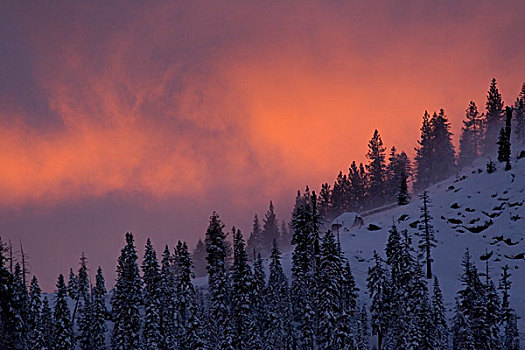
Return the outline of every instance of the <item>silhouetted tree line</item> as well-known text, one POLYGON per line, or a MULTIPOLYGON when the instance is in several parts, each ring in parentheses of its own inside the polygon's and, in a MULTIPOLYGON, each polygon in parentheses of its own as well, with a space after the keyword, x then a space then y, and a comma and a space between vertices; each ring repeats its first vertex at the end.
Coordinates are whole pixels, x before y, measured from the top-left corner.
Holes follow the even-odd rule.
POLYGON ((350 211, 361 212, 387 204, 396 203, 403 205, 407 203, 410 197, 407 182, 413 181, 413 189, 416 193, 447 178, 457 170, 470 165, 474 159, 482 155, 491 156, 498 149, 498 161, 506 163, 506 169, 510 168, 511 140, 511 121, 514 120, 515 130, 514 140, 521 146, 525 144, 525 82, 513 108, 507 107, 509 115, 504 122, 504 104, 495 79, 493 79, 487 94, 486 113, 480 113, 475 103, 471 101, 467 109, 460 139, 459 151, 457 155, 454 148, 448 118, 443 109, 430 115, 427 111, 423 114, 420 138, 417 142, 415 159, 411 161, 405 152, 398 153, 396 147, 391 148, 388 158, 379 132, 376 129, 369 143, 366 156, 368 163, 363 165, 352 162, 347 173, 340 172, 333 185, 326 183, 322 184, 319 196, 319 210, 328 220, 333 219, 342 213, 350 211))

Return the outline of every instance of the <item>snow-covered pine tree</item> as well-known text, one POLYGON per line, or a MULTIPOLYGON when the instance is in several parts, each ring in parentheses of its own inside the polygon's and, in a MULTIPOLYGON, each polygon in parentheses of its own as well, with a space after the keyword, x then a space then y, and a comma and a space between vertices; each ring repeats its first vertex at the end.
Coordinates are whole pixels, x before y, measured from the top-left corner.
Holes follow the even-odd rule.
POLYGON ((502 345, 502 350, 520 350, 520 338, 517 324, 518 316, 513 311, 504 326, 504 329, 502 345))
POLYGON ((28 344, 30 349, 37 349, 41 348, 45 346, 43 336, 41 330, 41 319, 42 299, 41 290, 37 280, 36 276, 33 276, 30 286, 29 299, 29 317, 27 322, 27 326, 29 330, 28 344))
MULTIPOLYGON (((344 306, 340 291, 343 289, 343 271, 344 267, 342 263, 339 249, 333 234, 329 230, 322 239, 321 250, 321 259, 319 275, 319 280, 317 286, 317 301, 319 324, 319 333, 318 335, 320 348, 327 349, 336 349, 335 344, 335 334, 336 330, 340 325, 348 329, 348 325, 342 325, 341 323, 344 310, 344 306)), ((349 333, 348 338, 352 338, 349 333)))
POLYGON ((77 340, 82 350, 92 350, 93 346, 92 326, 93 316, 92 302, 90 297, 84 300, 78 312, 78 328, 77 333, 79 333, 77 340))
POLYGON ((487 300, 485 294, 485 288, 480 279, 476 266, 473 264, 469 250, 467 249, 462 260, 463 272, 461 279, 463 287, 458 293, 459 308, 456 308, 456 314, 454 320, 454 347, 457 344, 474 348, 484 348, 485 344, 490 344, 490 331, 487 325, 487 300), (463 323, 466 323, 466 330, 460 327, 465 327, 463 323))
POLYGON ((264 336, 264 332, 268 315, 267 304, 265 292, 266 286, 266 277, 263 260, 260 253, 258 253, 254 256, 253 271, 253 283, 251 296, 254 321, 255 330, 251 334, 250 342, 257 346, 263 342, 264 336))
POLYGON ((359 288, 356 285, 349 262, 344 256, 344 254, 338 246, 340 257, 341 263, 343 264, 342 287, 340 298, 344 309, 347 314, 350 315, 354 314, 356 311, 359 288))
POLYGON ((293 320, 296 324, 297 329, 295 341, 300 348, 305 349, 312 349, 316 347, 316 337, 317 327, 316 323, 317 315, 317 311, 315 303, 315 297, 316 283, 318 279, 319 261, 319 231, 320 219, 316 207, 316 197, 315 193, 311 194, 307 186, 304 195, 298 194, 292 216, 293 238, 292 242, 295 246, 292 256, 292 283, 291 287, 293 320))
POLYGON ((26 287, 23 281, 23 274, 22 269, 19 263, 16 263, 14 271, 12 288, 13 292, 12 297, 12 306, 16 321, 14 329, 14 337, 15 345, 14 349, 26 349, 28 342, 28 338, 29 332, 28 321, 30 317, 29 310, 29 295, 26 287))
POLYGON ((504 103, 497 87, 497 83, 495 78, 493 78, 487 95, 485 123, 486 127, 485 132, 483 146, 483 154, 487 155, 493 152, 495 148, 498 136, 498 133, 502 125, 504 103))
POLYGON ((262 231, 259 219, 257 214, 255 214, 252 227, 252 231, 247 241, 247 251, 250 252, 261 252, 262 242, 262 231))
POLYGON ((67 286, 67 289, 69 297, 73 300, 77 300, 78 294, 78 285, 77 278, 73 270, 73 268, 70 268, 69 274, 69 278, 67 286))
POLYGON ((462 168, 471 164, 473 160, 479 156, 480 148, 483 138, 483 115, 479 113, 475 102, 470 101, 469 105, 466 110, 466 116, 463 122, 462 133, 460 139, 460 147, 458 159, 458 167, 462 168))
POLYGON ((16 317, 15 309, 13 303, 13 275, 7 267, 6 264, 7 257, 3 254, 7 249, 2 241, 0 236, 0 317, 0 347, 8 349, 15 348, 15 333, 18 321, 16 317))
POLYGON ((230 321, 229 317, 230 313, 228 302, 229 297, 228 284, 228 279, 226 267, 226 256, 225 235, 223 231, 224 225, 216 212, 213 212, 210 218, 209 226, 206 233, 206 237, 205 241, 207 254, 208 269, 209 307, 209 339, 211 347, 225 349, 231 346, 232 339, 230 321))
POLYGON ((253 277, 251 269, 248 263, 244 240, 240 230, 233 229, 232 233, 234 237, 234 260, 232 276, 231 301, 231 309, 232 325, 234 332, 233 336, 235 348, 240 350, 250 348, 250 338, 258 333, 255 324, 254 311, 252 308, 252 303, 253 299, 251 295, 253 288, 253 277), (256 334, 250 334, 251 329, 256 334))
POLYGON ((268 314, 264 330, 264 348, 269 350, 286 349, 290 349, 292 344, 291 340, 293 335, 291 320, 291 307, 288 282, 283 270, 280 260, 282 255, 275 241, 271 254, 269 271, 270 270, 268 285, 265 291, 265 300, 268 310, 268 314))
POLYGON ((112 310, 114 325, 111 341, 112 350, 137 350, 141 349, 140 333, 141 328, 140 307, 142 304, 142 282, 139 273, 139 268, 137 263, 138 257, 134 243, 134 239, 132 233, 126 233, 126 244, 122 250, 118 259, 117 272, 117 279, 112 299, 112 310))
POLYGON ((76 279, 75 304, 72 317, 74 327, 77 316, 79 324, 83 317, 83 324, 78 327, 83 328, 81 337, 85 340, 80 342, 86 344, 82 349, 90 348, 91 344, 90 326, 91 310, 84 310, 84 308, 91 308, 90 284, 88 274, 87 259, 83 251, 80 260, 80 265, 76 279))
POLYGON ((511 107, 506 107, 506 121, 505 128, 501 128, 497 144, 498 144, 498 161, 505 162, 505 170, 510 170, 511 168, 510 160, 511 154, 511 121, 513 112, 511 107))
POLYGON ((519 334, 517 324, 517 316, 510 304, 510 291, 512 283, 510 279, 511 275, 509 271, 509 265, 503 266, 498 288, 501 292, 502 298, 501 297, 500 320, 503 331, 501 342, 502 346, 502 350, 519 350, 519 334))
POLYGON ((492 349, 496 349, 499 347, 500 339, 500 331, 499 326, 501 321, 500 312, 500 300, 495 286, 490 276, 487 276, 487 282, 484 287, 485 287, 485 297, 484 297, 486 304, 485 326, 488 331, 489 342, 487 345, 492 349))
POLYGON ((77 287, 78 297, 83 300, 87 299, 89 297, 90 287, 89 279, 88 275, 87 258, 82 251, 80 261, 80 267, 78 271, 77 278, 77 287))
POLYGON ((163 343, 161 331, 161 321, 160 317, 161 311, 161 297, 159 288, 160 282, 160 270, 155 250, 154 249, 149 238, 148 238, 146 243, 144 257, 142 265, 143 277, 143 298, 145 309, 143 339, 143 349, 148 350, 155 350, 163 343))
POLYGON ((196 301, 196 292, 192 280, 194 276, 192 269, 193 265, 187 244, 184 242, 179 241, 175 249, 177 257, 176 263, 179 276, 177 286, 177 294, 179 298, 177 314, 180 321, 178 339, 179 348, 183 350, 188 350, 199 349, 203 347, 202 332, 200 320, 198 319, 196 301))
POLYGON ((431 302, 432 308, 432 312, 431 316, 434 327, 433 344, 433 349, 438 350, 445 350, 449 348, 448 344, 448 340, 449 336, 446 318, 446 309, 444 305, 443 295, 442 294, 437 277, 438 276, 434 276, 433 292, 431 302))
MULTIPOLYGON (((411 167, 410 160, 405 152, 398 153, 394 145, 388 158, 389 162, 386 168, 387 179, 386 182, 386 186, 387 202, 393 202, 398 201, 401 188, 411 173, 411 167)), ((406 198, 406 203, 408 203, 408 187, 402 191, 406 198)))
POLYGON ((366 350, 370 349, 369 331, 368 324, 368 317, 367 312, 366 305, 362 305, 361 309, 357 318, 356 341, 356 350, 366 350))
POLYGON ((333 215, 337 216, 343 212, 351 210, 352 204, 352 196, 350 192, 350 185, 349 178, 340 171, 333 185, 332 195, 331 200, 332 198, 333 215))
POLYGON ((377 252, 375 250, 373 255, 374 265, 368 268, 367 287, 371 302, 370 310, 371 316, 371 321, 372 335, 377 335, 377 349, 382 350, 383 341, 386 334, 389 322, 389 316, 390 310, 388 298, 390 294, 388 283, 388 277, 387 272, 383 265, 383 261, 377 252))
MULTIPOLYGON (((177 280, 174 272, 173 259, 168 246, 166 245, 163 252, 161 263, 160 280, 159 289, 161 304, 160 312, 161 336, 163 343, 161 346, 162 349, 173 350, 177 348, 177 321, 178 317, 176 309, 179 303, 179 299, 176 291, 177 287, 177 280)), ((200 243, 198 243, 193 255, 196 257, 200 256, 201 252, 200 243)), ((201 240, 198 241, 202 243, 204 251, 205 250, 204 245, 201 240)))
POLYGON ((92 296, 93 300, 92 309, 91 329, 92 345, 92 350, 102 350, 106 349, 105 333, 107 331, 105 323, 106 315, 107 311, 105 303, 106 291, 105 282, 100 265, 97 270, 95 287, 93 289, 92 296))
POLYGON ((52 346, 51 348, 58 350, 74 350, 74 337, 71 319, 71 315, 67 299, 67 288, 64 280, 64 276, 60 274, 56 283, 57 290, 55 298, 54 313, 54 326, 52 346))
POLYGON ((433 219, 430 213, 430 206, 431 202, 427 191, 425 191, 419 196, 422 201, 422 205, 420 208, 420 223, 418 229, 419 242, 418 246, 420 250, 422 256, 424 257, 426 266, 426 275, 427 279, 432 279, 432 262, 433 260, 431 254, 432 248, 436 247, 437 242, 435 238, 433 223, 432 224, 433 219))
POLYGON ((457 297, 455 303, 452 331, 453 337, 452 341, 453 345, 453 349, 458 349, 473 350, 477 349, 474 341, 470 325, 466 315, 464 314, 459 297, 457 297))
POLYGON ((382 139, 377 130, 375 130, 373 136, 368 145, 368 151, 366 156, 369 160, 369 164, 365 165, 368 172, 369 180, 369 186, 370 202, 372 206, 375 206, 383 204, 386 191, 386 175, 385 152, 386 149, 383 145, 382 139))
POLYGON ((52 349, 53 343, 53 338, 54 326, 52 310, 51 310, 47 296, 44 296, 42 301, 41 322, 41 326, 40 330, 43 336, 43 342, 46 349, 52 349))
POLYGON ((409 345, 406 349, 421 350, 434 350, 435 326, 432 317, 432 311, 428 294, 428 290, 425 279, 423 275, 422 267, 418 260, 416 261, 409 287, 407 290, 408 294, 407 307, 407 320, 404 321, 408 324, 409 334, 409 345))

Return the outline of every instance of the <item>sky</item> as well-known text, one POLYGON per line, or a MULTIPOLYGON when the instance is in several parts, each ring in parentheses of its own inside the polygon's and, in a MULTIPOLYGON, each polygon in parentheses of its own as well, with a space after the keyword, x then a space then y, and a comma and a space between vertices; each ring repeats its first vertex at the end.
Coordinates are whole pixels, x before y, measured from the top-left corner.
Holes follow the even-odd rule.
POLYGON ((149 236, 158 250, 184 239, 192 246, 204 235, 210 214, 216 210, 228 227, 235 225, 248 235, 255 212, 262 216, 273 199, 279 218, 288 220, 297 190, 309 185, 315 189, 325 182, 332 183, 340 170, 346 171, 352 160, 362 161, 374 129, 378 129, 385 144, 413 154, 424 110, 445 109, 457 139, 468 102, 473 99, 483 111, 489 82, 495 76, 506 104, 514 101, 525 78, 525 3, 521 1, 273 1, 193 1, 37 2, 0 0, 0 236, 18 246, 21 240, 32 270, 45 290, 53 290, 57 275, 78 267, 80 252, 85 251, 92 273, 101 264, 110 286, 115 276, 116 261, 127 231, 133 232, 140 252, 149 236))

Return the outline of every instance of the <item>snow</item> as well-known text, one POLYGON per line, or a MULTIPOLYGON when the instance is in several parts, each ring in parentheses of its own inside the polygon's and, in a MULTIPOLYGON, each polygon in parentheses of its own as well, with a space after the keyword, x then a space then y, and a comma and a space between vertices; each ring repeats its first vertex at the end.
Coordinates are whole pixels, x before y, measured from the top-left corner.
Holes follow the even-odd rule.
MULTIPOLYGON (((487 253, 491 277, 497 284, 501 274, 501 267, 508 263, 512 275, 511 304, 521 318, 519 322, 521 341, 525 342, 525 254, 525 159, 513 162, 513 169, 505 172, 502 164, 498 164, 498 169, 495 173, 486 174, 485 161, 478 161, 475 167, 468 168, 458 173, 456 177, 446 180, 428 189, 431 202, 430 212, 433 217, 436 231, 437 246, 433 251, 433 272, 437 275, 443 290, 446 308, 452 309, 456 292, 461 286, 459 279, 462 272, 461 259, 468 246, 481 274, 485 272, 485 261, 481 259, 487 253)), ((407 229, 412 234, 414 245, 417 245, 417 220, 419 220, 421 200, 416 196, 412 196, 411 203, 365 217, 363 227, 353 227, 353 222, 345 220, 340 230, 340 238, 343 250, 350 261, 355 278, 359 287, 362 300, 366 302, 366 282, 367 272, 374 249, 383 255, 389 231, 393 221, 400 230, 407 229), (376 230, 366 229, 372 223, 380 228, 376 230)), ((350 218, 352 213, 346 213, 341 216, 350 218)), ((287 267, 292 263, 283 261, 283 265, 287 267)), ((289 259, 290 255, 286 254, 284 259, 289 259)))

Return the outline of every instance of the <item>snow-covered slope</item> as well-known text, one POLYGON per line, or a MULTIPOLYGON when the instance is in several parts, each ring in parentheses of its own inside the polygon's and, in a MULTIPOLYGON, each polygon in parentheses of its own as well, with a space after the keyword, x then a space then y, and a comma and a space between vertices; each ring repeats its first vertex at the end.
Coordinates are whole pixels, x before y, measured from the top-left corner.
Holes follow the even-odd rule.
MULTIPOLYGON (((517 311, 520 317, 519 325, 522 341, 525 342, 525 163, 525 159, 514 161, 512 170, 506 172, 499 164, 496 173, 488 174, 485 168, 486 161, 481 159, 472 167, 460 172, 457 176, 444 181, 428 189, 438 244, 433 251, 433 272, 439 277, 448 309, 452 308, 456 292, 461 286, 459 279, 462 272, 461 260, 467 246, 482 273, 485 271, 485 261, 489 262, 490 274, 495 281, 499 280, 502 265, 508 264, 511 268, 512 277, 511 304, 517 311)), ((372 253, 375 249, 383 255, 388 233, 393 220, 400 230, 407 229, 412 233, 414 244, 418 244, 414 234, 417 230, 421 201, 415 196, 408 205, 395 208, 365 217, 363 226, 351 228, 342 226, 339 230, 342 247, 349 259, 363 299, 366 303, 366 283, 367 271, 372 253), (370 230, 369 224, 377 225, 370 230)), ((283 264, 289 269, 291 261, 291 252, 283 256, 283 264)))

